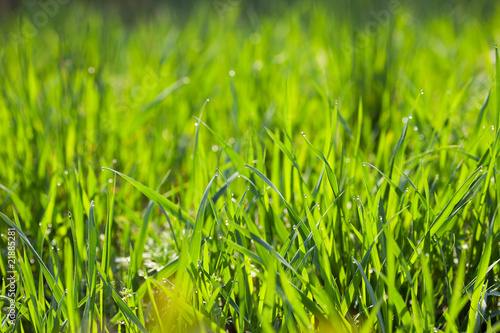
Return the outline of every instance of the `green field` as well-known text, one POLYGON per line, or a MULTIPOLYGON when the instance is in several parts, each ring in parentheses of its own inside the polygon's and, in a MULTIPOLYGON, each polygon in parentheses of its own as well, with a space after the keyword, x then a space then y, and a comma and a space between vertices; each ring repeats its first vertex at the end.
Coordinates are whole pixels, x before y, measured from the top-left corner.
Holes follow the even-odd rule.
POLYGON ((156 1, 92 3, 63 0, 42 0, 0 8, 0 212, 1 332, 500 332, 500 185, 500 87, 500 61, 495 42, 500 42, 500 10, 494 2, 336 1, 249 2, 230 0, 169 4, 156 1))

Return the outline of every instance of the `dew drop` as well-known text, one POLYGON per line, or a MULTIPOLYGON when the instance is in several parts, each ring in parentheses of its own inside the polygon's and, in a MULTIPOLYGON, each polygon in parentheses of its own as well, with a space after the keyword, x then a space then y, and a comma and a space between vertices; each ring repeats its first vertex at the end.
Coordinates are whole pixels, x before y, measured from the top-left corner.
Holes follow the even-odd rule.
POLYGON ((306 135, 304 131, 302 131, 301 134, 304 138, 306 135))
POLYGON ((409 119, 412 119, 413 118, 411 114, 409 117, 409 119))
POLYGON ((66 170, 63 172, 67 175, 68 175, 68 171, 66 170))
POLYGON ((424 94, 424 90, 422 88, 421 90, 421 94, 423 95, 424 94))
POLYGON ((60 184, 58 181, 57 186, 61 186, 61 182, 60 184))
POLYGON ((193 125, 198 126, 198 122, 194 122, 196 123, 193 125))

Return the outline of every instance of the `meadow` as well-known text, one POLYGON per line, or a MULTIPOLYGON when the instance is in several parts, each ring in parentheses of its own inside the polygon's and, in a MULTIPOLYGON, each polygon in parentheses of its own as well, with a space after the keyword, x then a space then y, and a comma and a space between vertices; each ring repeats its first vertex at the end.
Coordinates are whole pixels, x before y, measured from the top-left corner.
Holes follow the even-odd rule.
POLYGON ((147 5, 51 0, 25 3, 0 13, 0 212, 1 332, 500 332, 500 187, 497 183, 500 142, 500 63, 496 42, 500 42, 500 10, 490 1, 465 2, 357 1, 248 2, 232 0, 171 4, 154 1, 147 5))

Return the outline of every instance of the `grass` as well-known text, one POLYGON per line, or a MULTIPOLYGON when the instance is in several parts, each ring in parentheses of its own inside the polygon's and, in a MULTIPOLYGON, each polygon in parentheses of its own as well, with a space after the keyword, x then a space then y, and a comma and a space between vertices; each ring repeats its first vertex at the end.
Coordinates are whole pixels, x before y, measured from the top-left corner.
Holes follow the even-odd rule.
POLYGON ((500 239, 498 170, 500 114, 500 63, 494 43, 500 38, 500 11, 489 3, 429 3, 425 10, 413 4, 395 2, 394 10, 381 3, 277 3, 255 7, 237 0, 196 5, 187 12, 163 4, 127 23, 112 9, 76 3, 60 4, 44 25, 39 22, 40 5, 24 6, 0 20, 0 142, 0 189, 2 301, 1 327, 4 332, 245 332, 500 332, 500 239), (7 316, 9 280, 11 270, 16 270, 15 295, 16 320, 12 326, 7 316), (9 227, 15 231, 15 266, 8 266, 9 227))

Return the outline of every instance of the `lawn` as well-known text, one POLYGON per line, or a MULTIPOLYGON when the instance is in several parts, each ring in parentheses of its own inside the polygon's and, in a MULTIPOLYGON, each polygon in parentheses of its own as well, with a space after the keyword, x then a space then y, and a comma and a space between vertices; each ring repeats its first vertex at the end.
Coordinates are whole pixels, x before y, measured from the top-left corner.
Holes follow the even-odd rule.
POLYGON ((368 1, 265 1, 222 0, 174 3, 149 0, 142 3, 110 1, 44 0, 0 5, 0 251, 1 293, 0 332, 21 332, 500 332, 500 166, 500 62, 496 42, 500 42, 500 9, 494 2, 368 1))

